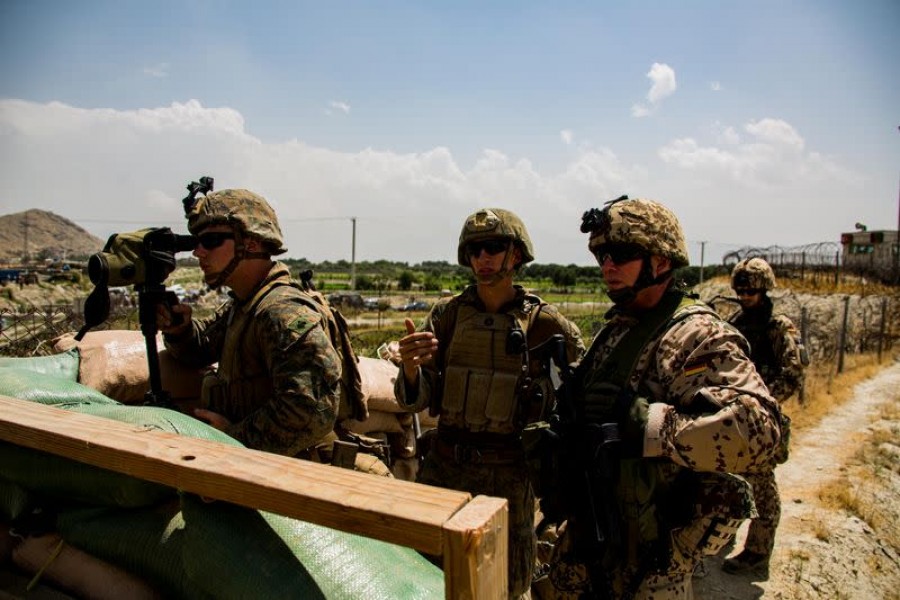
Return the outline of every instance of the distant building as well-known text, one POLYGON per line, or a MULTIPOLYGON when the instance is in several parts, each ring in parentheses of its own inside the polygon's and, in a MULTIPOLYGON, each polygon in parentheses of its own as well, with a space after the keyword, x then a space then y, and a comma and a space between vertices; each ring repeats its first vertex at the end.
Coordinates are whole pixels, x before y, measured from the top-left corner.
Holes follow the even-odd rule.
POLYGON ((883 279, 889 279, 895 267, 898 254, 898 232, 889 230, 867 231, 864 227, 860 230, 841 234, 842 256, 842 263, 845 270, 871 273, 883 279))

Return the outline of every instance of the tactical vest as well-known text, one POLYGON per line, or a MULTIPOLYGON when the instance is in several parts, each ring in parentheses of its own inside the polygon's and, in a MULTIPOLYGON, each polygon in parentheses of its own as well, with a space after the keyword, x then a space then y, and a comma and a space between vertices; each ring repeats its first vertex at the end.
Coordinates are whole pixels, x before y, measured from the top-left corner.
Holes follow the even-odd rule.
POLYGON ((469 304, 459 304, 454 330, 446 355, 447 368, 444 374, 440 418, 441 427, 457 428, 476 433, 510 434, 520 431, 525 422, 521 400, 526 393, 528 376, 527 331, 540 311, 541 303, 526 303, 525 308, 503 313, 486 313, 469 304))
POLYGON ((342 370, 338 419, 349 417, 364 421, 369 415, 363 395, 358 359, 350 343, 348 325, 341 314, 328 306, 323 296, 317 292, 306 290, 294 281, 275 280, 259 290, 249 302, 249 310, 241 311, 233 306, 228 314, 229 324, 223 346, 222 356, 217 373, 204 382, 203 401, 206 406, 218 406, 227 414, 239 414, 243 411, 232 412, 233 407, 229 407, 230 399, 241 398, 267 398, 274 392, 267 366, 243 356, 240 351, 249 320, 255 319, 258 311, 273 289, 283 286, 290 286, 298 290, 296 297, 322 317, 322 325, 340 358, 342 370))
MULTIPOLYGON (((636 588, 645 574, 652 570, 665 570, 667 562, 672 559, 671 532, 676 529, 688 530, 692 527, 704 530, 697 536, 697 552, 706 553, 711 547, 720 548, 720 542, 735 530, 741 519, 748 517, 752 507, 752 498, 747 482, 738 476, 724 473, 696 473, 663 458, 629 458, 619 460, 616 494, 625 546, 620 560, 638 573, 633 582, 636 588)), ((586 423, 603 423, 619 422, 635 397, 642 394, 643 373, 634 374, 636 364, 651 340, 660 340, 665 331, 692 314, 716 312, 680 292, 672 291, 667 293, 656 307, 643 315, 641 321, 629 330, 607 357, 589 373, 575 372, 583 401, 578 417, 586 423)), ((581 364, 589 368, 592 356, 605 341, 602 333, 594 342, 581 364)))
POLYGON ((771 317, 771 306, 768 311, 749 313, 745 311, 738 312, 729 322, 741 332, 747 340, 750 346, 750 358, 767 385, 771 384, 772 380, 779 375, 781 368, 774 351, 771 334, 775 324, 771 317))

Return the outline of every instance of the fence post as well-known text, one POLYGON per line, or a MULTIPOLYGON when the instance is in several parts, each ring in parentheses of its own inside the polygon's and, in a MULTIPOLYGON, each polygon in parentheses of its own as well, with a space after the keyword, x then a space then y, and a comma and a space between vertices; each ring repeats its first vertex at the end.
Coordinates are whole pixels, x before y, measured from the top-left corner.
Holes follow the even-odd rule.
POLYGON ((834 284, 837 289, 840 279, 840 263, 839 259, 840 255, 838 251, 835 254, 835 279, 834 284))
POLYGON ((844 350, 846 339, 848 323, 849 303, 850 297, 849 295, 844 298, 844 310, 842 327, 840 333, 839 339, 838 358, 837 372, 842 374, 844 365, 844 350))
MULTIPOLYGON (((804 305, 801 309, 800 334, 803 347, 808 357, 809 349, 807 345, 808 335, 808 308, 804 305)), ((801 405, 805 404, 805 379, 800 387, 798 395, 798 401, 801 405)))
POLYGON ((882 360, 882 354, 886 332, 886 322, 887 302, 887 298, 883 296, 881 307, 881 317, 879 331, 877 357, 878 363, 880 364, 882 360))

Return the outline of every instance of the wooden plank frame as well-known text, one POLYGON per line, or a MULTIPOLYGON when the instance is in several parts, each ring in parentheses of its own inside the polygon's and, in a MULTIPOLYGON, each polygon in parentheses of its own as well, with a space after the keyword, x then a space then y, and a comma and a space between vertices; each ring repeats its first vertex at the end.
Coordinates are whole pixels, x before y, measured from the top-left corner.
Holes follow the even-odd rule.
POLYGON ((282 456, 154 430, 0 395, 0 440, 54 454, 207 497, 217 499, 416 549, 443 558, 446 598, 454 599, 489 600, 507 598, 508 510, 506 499, 483 496, 472 497, 467 493, 371 475, 282 456))

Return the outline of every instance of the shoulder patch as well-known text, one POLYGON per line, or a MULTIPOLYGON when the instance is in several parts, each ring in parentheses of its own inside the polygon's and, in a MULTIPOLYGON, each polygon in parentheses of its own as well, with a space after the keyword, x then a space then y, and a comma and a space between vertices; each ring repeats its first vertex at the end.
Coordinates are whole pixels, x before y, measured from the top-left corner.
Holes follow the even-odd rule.
POLYGON ((293 319, 288 322, 287 326, 289 330, 297 332, 300 336, 304 335, 318 324, 320 320, 316 315, 304 312, 296 314, 296 315, 293 319))

